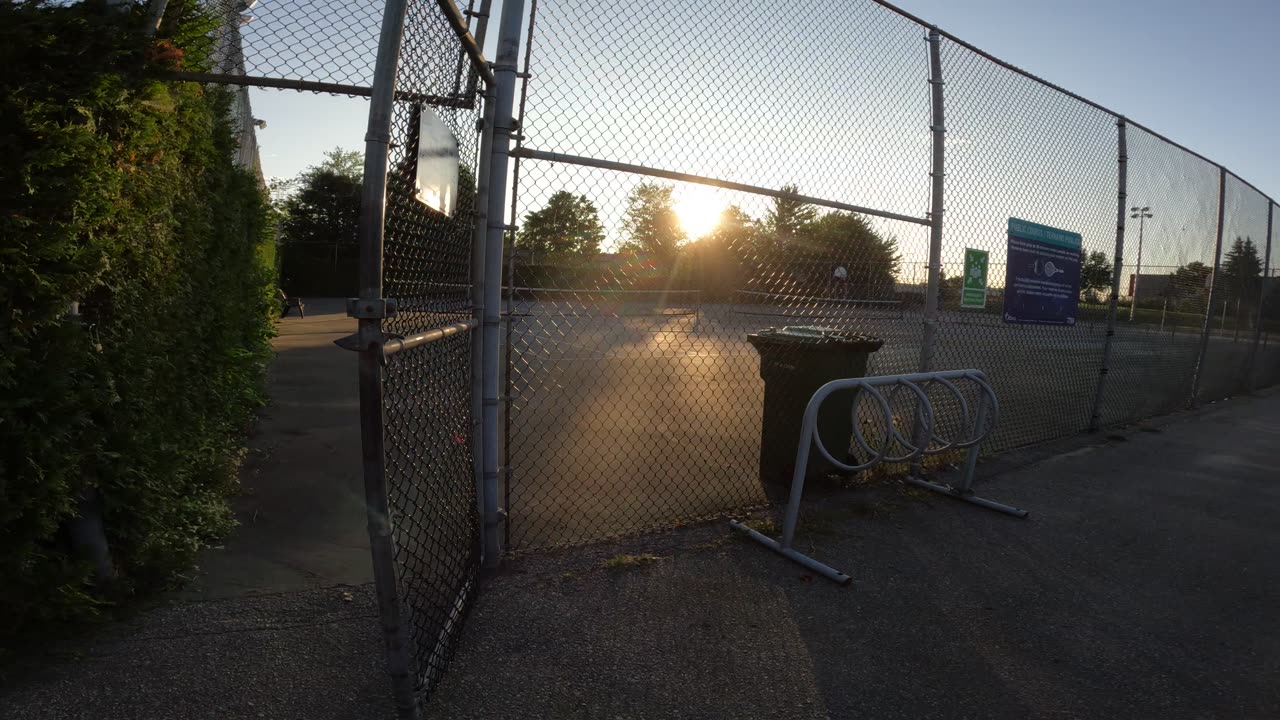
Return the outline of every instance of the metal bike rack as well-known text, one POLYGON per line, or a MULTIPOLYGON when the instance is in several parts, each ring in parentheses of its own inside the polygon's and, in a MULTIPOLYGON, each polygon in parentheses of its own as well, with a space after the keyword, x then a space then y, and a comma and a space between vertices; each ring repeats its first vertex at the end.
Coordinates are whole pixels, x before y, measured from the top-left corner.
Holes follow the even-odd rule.
POLYGON ((811 444, 832 465, 842 472, 858 472, 884 462, 907 462, 923 456, 956 449, 968 449, 962 480, 958 487, 940 484, 912 476, 905 478, 908 482, 976 505, 1022 518, 1028 517, 1028 511, 978 497, 971 489, 981 444, 995 426, 999 409, 996 395, 983 373, 976 369, 933 372, 836 380, 823 385, 816 391, 806 406, 789 499, 780 542, 762 534, 736 520, 729 521, 731 526, 778 553, 838 583, 849 583, 851 577, 794 550, 793 546, 811 444), (853 426, 853 438, 870 458, 860 465, 849 465, 835 459, 822 442, 816 428, 819 408, 832 393, 843 390, 854 390, 850 412, 856 413, 858 396, 865 391, 882 413, 887 429, 880 447, 876 450, 868 443, 855 416, 853 426), (935 411, 925 389, 936 383, 950 392, 959 400, 963 427, 970 424, 970 404, 956 384, 956 380, 973 382, 979 390, 978 406, 969 438, 964 441, 948 440, 937 436, 934 430, 935 411), (917 398, 916 427, 910 442, 899 430, 894 420, 891 399, 904 387, 917 398), (888 452, 896 441, 907 453, 889 457, 888 452), (882 390, 890 387, 892 391, 888 400, 882 390))

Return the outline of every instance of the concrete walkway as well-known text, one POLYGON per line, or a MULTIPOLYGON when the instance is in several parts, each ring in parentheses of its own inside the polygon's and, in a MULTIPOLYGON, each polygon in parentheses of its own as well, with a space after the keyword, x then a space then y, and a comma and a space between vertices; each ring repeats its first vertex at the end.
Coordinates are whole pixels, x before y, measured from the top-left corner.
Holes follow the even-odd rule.
MULTIPOLYGON (((432 718, 1280 718, 1280 442, 1280 395, 1274 391, 1102 437, 1074 439, 1053 450, 1003 456, 986 469, 980 493, 1033 510, 1026 522, 892 486, 823 498, 807 510, 801 537, 815 556, 855 576, 852 587, 836 587, 716 524, 511 561, 484 585, 453 667, 428 707, 432 718)), ((195 583, 168 604, 108 629, 30 668, 0 693, 0 718, 25 718, 390 718, 391 709, 372 592, 359 487, 353 357, 329 344, 352 324, 315 303, 307 320, 285 319, 270 380, 274 402, 261 423, 237 508, 243 525, 222 549, 207 552, 195 583)))
POLYGON ((372 581, 360 464, 360 438, 355 354, 338 349, 332 341, 355 331, 355 321, 347 317, 343 300, 308 300, 305 320, 294 311, 280 322, 274 346, 277 355, 269 370, 268 385, 271 401, 259 418, 251 443, 251 453, 242 473, 242 494, 232 502, 241 525, 221 548, 203 554, 197 576, 184 594, 187 599, 204 599, 325 587, 341 584, 355 585, 372 581))
POLYGON ((355 330, 340 300, 308 301, 306 319, 293 315, 281 321, 268 381, 271 403, 260 416, 242 474, 242 494, 232 501, 241 526, 219 547, 204 552, 190 584, 160 607, 90 636, 17 676, 0 695, 0 718, 178 719, 187 718, 386 718, 392 714, 372 587, 359 458, 358 404, 354 355, 336 348, 331 341, 355 330))

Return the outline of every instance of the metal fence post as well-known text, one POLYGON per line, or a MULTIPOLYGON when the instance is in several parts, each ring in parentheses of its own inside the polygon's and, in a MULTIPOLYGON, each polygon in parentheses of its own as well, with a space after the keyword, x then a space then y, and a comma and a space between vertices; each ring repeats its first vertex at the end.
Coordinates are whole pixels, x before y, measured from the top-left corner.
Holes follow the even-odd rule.
POLYGON ((932 155, 931 173, 932 187, 930 207, 930 234, 927 285, 919 365, 919 372, 928 372, 932 370, 936 336, 940 286, 944 207, 945 151, 945 126, 943 82, 940 49, 941 36, 937 28, 930 28, 928 35, 930 70, 932 155))
POLYGON ((1118 178, 1117 226, 1114 250, 1113 274, 1107 314, 1107 323, 1100 369, 1089 427, 1090 431, 1097 431, 1101 425, 1102 408, 1110 365, 1117 314, 1118 298, 1123 269, 1123 252, 1126 223, 1127 189, 1127 146, 1126 119, 1120 115, 1117 120, 1118 178))
POLYGON ((516 122, 513 116, 524 0, 507 0, 503 5, 499 27, 497 52, 494 64, 495 83, 492 122, 487 130, 491 134, 488 209, 484 275, 483 368, 484 378, 482 452, 485 501, 483 524, 485 566, 494 568, 500 560, 502 511, 498 505, 499 462, 498 437, 500 315, 502 284, 502 263, 504 238, 508 226, 504 223, 510 149, 516 122))
POLYGON ((402 630, 396 576, 394 538, 386 485, 383 424, 382 366, 382 322, 388 313, 388 303, 383 295, 383 251, 388 159, 395 85, 407 6, 406 0, 388 0, 385 7, 376 62, 367 130, 359 232, 360 246, 360 297, 350 310, 358 319, 360 417, 366 509, 376 592, 397 713, 400 718, 416 718, 419 714, 408 650, 402 630))
MULTIPOLYGON (((475 204, 475 221, 472 254, 472 289, 473 317, 477 327, 482 329, 485 315, 485 270, 488 224, 489 180, 493 117, 493 86, 485 84, 482 100, 483 105, 477 166, 477 188, 475 204)), ((472 386, 471 395, 473 452, 478 438, 483 444, 484 432, 484 332, 472 332, 471 342, 472 386)), ((473 463, 478 517, 484 518, 487 498, 483 461, 473 455, 473 463)), ((488 556, 482 530, 480 542, 480 554, 482 561, 488 556)))
MULTIPOLYGON (((505 547, 510 547, 512 527, 512 507, 511 500, 513 476, 511 438, 512 418, 514 407, 514 379, 513 374, 514 302, 516 252, 514 227, 507 233, 505 274, 506 286, 503 293, 504 335, 504 353, 502 369, 503 430, 502 434, 503 506, 506 512, 502 538, 505 547)), ((523 146, 524 134, 523 127, 529 82, 531 75, 531 60, 535 25, 538 11, 537 0, 532 0, 529 13, 523 70, 518 76, 521 80, 516 121, 516 152, 523 146)), ((513 219, 517 217, 520 180, 520 158, 515 156, 511 165, 511 181, 510 214, 513 219)))
POLYGON ((1219 186, 1218 209, 1216 232, 1215 253, 1205 314, 1198 357, 1192 385, 1189 406, 1193 407, 1197 404, 1198 394, 1203 373, 1212 326, 1213 312, 1217 289, 1220 269, 1225 209, 1225 185, 1226 169, 1219 165, 1219 186))
MULTIPOLYGON (((943 85, 940 51, 941 36, 936 28, 930 28, 927 36, 930 70, 931 139, 932 143, 929 253, 925 302, 919 360, 919 373, 932 371, 937 324, 941 274, 941 262, 944 204, 945 158, 945 123, 943 85)), ((917 412, 913 434, 916 445, 928 444, 922 416, 917 412)), ((923 473, 923 454, 911 461, 911 474, 917 476, 923 473)))
POLYGON ((1250 392, 1255 391, 1257 386, 1257 377, 1256 360, 1263 333, 1263 308, 1266 297, 1267 281, 1270 271, 1270 262, 1272 247, 1271 241, 1273 229, 1275 202, 1268 202, 1267 233, 1262 273, 1259 283, 1258 301, 1255 313, 1255 331, 1248 366, 1249 381, 1248 388, 1250 392))
MULTIPOLYGON (((482 109, 479 131, 480 137, 477 160, 476 187, 471 268, 473 319, 477 328, 482 328, 484 317, 484 269, 487 232, 489 177, 489 162, 492 134, 493 86, 489 83, 485 83, 481 99, 482 109)), ((473 332, 471 338, 471 400, 473 453, 477 439, 483 439, 483 332, 473 332)), ((473 454, 473 466, 478 516, 483 519, 485 511, 485 486, 482 462, 473 454)), ((491 0, 482 0, 479 12, 474 15, 477 20, 474 38, 477 45, 482 50, 487 29, 491 0)), ((482 530, 479 540, 479 553, 483 563, 485 549, 482 530)), ((469 82, 468 96, 473 92, 477 74, 472 73, 469 82)))

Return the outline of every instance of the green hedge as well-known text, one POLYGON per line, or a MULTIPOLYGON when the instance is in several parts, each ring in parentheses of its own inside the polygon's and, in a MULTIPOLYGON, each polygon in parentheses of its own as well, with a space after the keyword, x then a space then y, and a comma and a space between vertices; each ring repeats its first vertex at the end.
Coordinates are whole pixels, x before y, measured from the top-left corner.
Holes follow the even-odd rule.
MULTIPOLYGON (((180 54, 142 38, 140 11, 118 13, 90 4, 63 6, 0 3, 0 189, 0 308, 0 612, 0 638, 55 621, 83 619, 134 593, 163 587, 192 563, 202 543, 228 530, 233 522, 225 499, 235 486, 243 439, 255 408, 263 403, 262 383, 272 329, 274 276, 267 198, 257 179, 232 164, 234 141, 227 119, 229 94, 194 84, 148 80, 147 58, 173 63, 180 54), (91 589, 91 568, 69 549, 66 526, 80 495, 97 487, 117 577, 108 588, 91 589), (70 301, 81 301, 82 323, 65 320, 70 301)), ((178 29, 198 27, 199 17, 180 18, 178 29)))

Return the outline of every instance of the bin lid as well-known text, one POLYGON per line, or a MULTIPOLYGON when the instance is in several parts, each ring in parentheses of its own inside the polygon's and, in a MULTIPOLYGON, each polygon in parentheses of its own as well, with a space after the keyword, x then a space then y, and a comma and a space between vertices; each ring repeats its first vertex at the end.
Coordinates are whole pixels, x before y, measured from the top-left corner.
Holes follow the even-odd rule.
POLYGON ((861 350, 867 352, 875 352, 885 344, 882 339, 832 328, 816 326, 786 326, 782 328, 770 327, 748 335, 748 339, 752 344, 820 346, 825 346, 847 350, 861 350))

